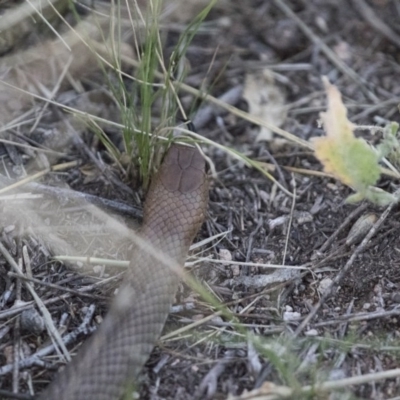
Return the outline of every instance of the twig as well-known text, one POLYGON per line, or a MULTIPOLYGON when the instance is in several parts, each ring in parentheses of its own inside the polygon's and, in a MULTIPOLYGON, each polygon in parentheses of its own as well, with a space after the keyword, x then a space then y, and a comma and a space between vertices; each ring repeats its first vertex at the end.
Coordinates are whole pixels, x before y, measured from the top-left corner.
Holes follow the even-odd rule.
MULTIPOLYGON (((338 337, 342 339, 345 335, 347 331, 349 325, 347 321, 344 323, 342 323, 339 327, 338 331, 339 331, 338 337)), ((346 316, 350 315, 353 309, 355 299, 353 298, 347 308, 345 316, 346 316)))
MULTIPOLYGON (((66 335, 62 338, 62 342, 64 347, 69 344, 76 340, 79 335, 83 333, 88 334, 93 332, 97 329, 89 327, 88 326, 94 314, 95 308, 92 304, 88 310, 83 321, 79 327, 74 331, 66 335)), ((50 345, 41 349, 31 356, 20 361, 18 365, 20 369, 29 367, 36 364, 41 358, 50 354, 55 350, 54 343, 50 345)), ((13 367, 11 363, 0 368, 0 377, 11 372, 13 367)))
POLYGON ((52 171, 64 169, 79 165, 77 161, 73 161, 71 162, 65 163, 49 168, 47 168, 32 175, 30 175, 7 186, 0 189, 0 194, 10 191, 21 186, 25 184, 33 181, 43 176, 52 171))
POLYGON ((228 364, 235 361, 235 354, 233 350, 228 350, 224 355, 223 359, 219 360, 215 366, 209 370, 209 371, 203 378, 201 382, 196 391, 195 398, 201 398, 205 394, 207 398, 213 398, 216 393, 218 384, 218 380, 223 372, 226 370, 228 364))
POLYGON ((59 156, 63 156, 65 154, 56 151, 38 147, 31 146, 33 145, 25 144, 21 143, 10 140, 5 140, 7 139, 0 138, 0 142, 3 143, 12 145, 17 147, 26 148, 31 150, 40 152, 47 153, 59 156))
POLYGON ((192 323, 186 326, 180 328, 161 337, 159 341, 165 341, 172 338, 177 336, 194 328, 204 324, 213 319, 223 314, 223 312, 221 311, 217 311, 217 312, 192 323))
MULTIPOLYGON (((14 307, 6 311, 0 311, 0 320, 4 320, 19 314, 23 311, 34 307, 34 302, 32 301, 20 306, 14 307)), ((80 288, 77 292, 87 292, 93 290, 95 287, 103 285, 111 281, 115 280, 119 278, 119 273, 118 275, 108 278, 91 285, 80 288)), ((63 301, 71 297, 72 295, 71 293, 67 293, 62 295, 48 299, 43 301, 44 304, 47 305, 53 304, 59 301, 63 301)))
POLYGON ((43 185, 35 182, 36 183, 31 183, 26 187, 31 190, 38 190, 47 194, 58 196, 64 196, 69 199, 81 199, 86 201, 94 205, 107 208, 113 211, 126 214, 138 219, 142 219, 142 210, 137 207, 133 206, 117 201, 111 200, 93 195, 85 193, 57 187, 43 185))
MULTIPOLYGON (((49 98, 54 98, 59 90, 62 82, 64 80, 65 76, 67 73, 71 64, 73 58, 74 57, 70 56, 62 70, 61 73, 56 82, 53 89, 48 95, 49 98)), ((42 118, 44 113, 47 109, 49 107, 49 103, 45 103, 31 128, 29 133, 31 133, 35 131, 39 123, 42 118)), ((40 83, 38 82, 39 87, 41 87, 40 83)), ((42 92, 44 91, 42 88, 42 92)))
POLYGON ((296 22, 296 23, 303 32, 315 45, 319 46, 327 58, 343 73, 348 76, 357 84, 367 97, 375 103, 379 103, 379 99, 367 88, 366 83, 358 74, 341 60, 336 55, 304 22, 287 6, 283 0, 273 0, 275 4, 279 7, 284 14, 296 22))
MULTIPOLYGON (((288 268, 284 269, 280 269, 268 274, 256 275, 248 276, 244 275, 233 278, 225 281, 236 285, 240 284, 246 287, 255 288, 263 288, 274 283, 278 283, 283 282, 285 287, 290 281, 296 279, 300 279, 302 276, 301 271, 288 268)), ((308 273, 309 271, 305 272, 308 273)))
MULTIPOLYGON (((72 141, 79 151, 80 151, 87 155, 90 159, 104 176, 112 183, 120 188, 125 192, 131 195, 133 194, 133 190, 125 184, 119 180, 115 178, 108 168, 98 160, 98 159, 89 148, 76 131, 73 127, 69 120, 64 117, 66 126, 72 137, 72 141)), ((57 108, 61 121, 63 117, 60 111, 57 108)))
MULTIPOLYGON (((57 187, 49 186, 41 184, 34 182, 28 182, 24 187, 28 190, 33 190, 48 194, 53 196, 62 197, 66 198, 70 200, 83 200, 88 202, 94 205, 106 208, 120 213, 124 213, 138 219, 142 219, 142 210, 136 207, 120 202, 103 198, 93 195, 68 189, 57 187)), ((3 177, 1 177, 3 181, 7 180, 3 177)))
POLYGON ((326 300, 330 297, 333 291, 338 285, 347 273, 354 262, 356 258, 366 247, 369 241, 372 237, 377 231, 381 225, 388 216, 390 212, 395 205, 395 203, 391 203, 382 214, 376 223, 372 227, 364 239, 358 247, 357 247, 352 255, 340 272, 336 276, 329 287, 326 290, 315 307, 311 311, 298 327, 294 333, 294 337, 297 337, 309 323, 314 317, 317 313, 326 300))
POLYGON ((9 271, 8 276, 13 277, 17 277, 25 281, 38 284, 42 286, 66 292, 73 294, 77 296, 91 298, 89 299, 96 300, 109 300, 109 298, 100 295, 96 295, 80 292, 80 291, 61 286, 57 285, 58 284, 47 283, 37 279, 25 276, 21 276, 15 273, 9 271))
MULTIPOLYGON (((20 328, 20 315, 16 319, 14 324, 13 337, 14 342, 13 347, 13 366, 12 389, 13 393, 19 393, 19 365, 18 365, 20 358, 21 345, 20 328)), ((16 301, 21 301, 21 282, 18 278, 17 282, 16 297, 16 301)), ((21 265, 18 266, 21 267, 21 265)))
POLYGON ((290 236, 293 218, 294 211, 295 207, 297 194, 296 182, 293 172, 291 175, 292 179, 293 195, 291 207, 289 220, 287 230, 287 234, 285 239, 285 243, 282 260, 282 264, 285 265, 285 262, 287 254, 287 250, 290 236))
POLYGON ((8 391, 0 389, 0 394, 1 398, 7 398, 19 400, 35 400, 35 397, 32 396, 28 394, 12 393, 8 391))
MULTIPOLYGON (((54 324, 50 314, 43 302, 29 282, 25 282, 25 286, 32 296, 41 312, 45 321, 47 329, 50 335, 60 347, 65 357, 69 362, 70 356, 68 351, 63 343, 60 335, 54 324)), ((23 273, 11 255, 3 245, 0 241, 0 251, 3 255, 6 260, 9 264, 19 276, 23 277, 25 275, 23 273)))
POLYGON ((330 246, 338 235, 349 225, 351 221, 359 215, 365 210, 367 209, 368 205, 369 204, 365 202, 365 203, 361 205, 350 213, 342 223, 336 230, 325 242, 318 250, 318 252, 323 253, 324 253, 326 249, 330 246))
POLYGON ((361 312, 363 313, 347 314, 343 315, 333 320, 323 321, 311 325, 314 328, 322 327, 326 326, 340 324, 345 322, 366 321, 382 318, 387 318, 400 315, 400 309, 398 308, 388 311, 379 311, 367 313, 361 312))
POLYGON ((370 6, 363 0, 352 0, 353 4, 357 10, 368 23, 373 28, 389 40, 398 47, 400 48, 400 36, 396 34, 393 30, 390 29, 388 25, 384 23, 381 19, 379 19, 370 6))
POLYGON ((276 400, 289 399, 298 398, 300 394, 313 394, 314 397, 319 394, 333 390, 344 389, 354 385, 368 384, 372 382, 393 378, 398 378, 400 375, 400 367, 399 369, 395 369, 362 375, 341 379, 328 381, 311 385, 304 386, 300 388, 292 389, 291 387, 270 385, 244 393, 239 396, 233 396, 229 397, 229 400, 249 400, 253 399, 276 400))
MULTIPOLYGON (((214 106, 208 105, 207 106, 200 108, 197 112, 193 119, 193 123, 197 129, 201 129, 210 121, 213 116, 220 114, 220 109, 216 109, 214 106)), ((217 99, 228 104, 235 105, 241 97, 243 90, 243 86, 240 85, 230 89, 217 99)))

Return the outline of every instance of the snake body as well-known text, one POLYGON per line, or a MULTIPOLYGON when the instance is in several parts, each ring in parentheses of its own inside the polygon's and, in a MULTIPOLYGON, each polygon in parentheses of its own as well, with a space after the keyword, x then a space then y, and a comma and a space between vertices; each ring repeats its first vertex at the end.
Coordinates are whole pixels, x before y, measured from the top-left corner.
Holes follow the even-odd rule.
POLYGON ((127 279, 112 304, 109 312, 100 327, 63 371, 59 372, 53 381, 38 398, 44 400, 116 400, 120 399, 144 365, 161 333, 175 295, 179 279, 174 267, 183 265, 190 245, 203 221, 208 200, 208 184, 205 168, 205 162, 198 150, 188 146, 171 145, 158 172, 152 180, 145 203, 143 225, 140 232, 141 244, 137 245, 127 275, 127 279), (161 260, 168 260, 167 265, 161 260))

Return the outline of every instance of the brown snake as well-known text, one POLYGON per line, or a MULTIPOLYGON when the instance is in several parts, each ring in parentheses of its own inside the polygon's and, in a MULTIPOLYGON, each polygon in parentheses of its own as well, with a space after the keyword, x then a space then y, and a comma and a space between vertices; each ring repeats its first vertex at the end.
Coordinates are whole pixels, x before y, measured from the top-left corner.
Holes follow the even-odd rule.
POLYGON ((119 292, 112 304, 109 312, 98 330, 67 367, 57 375, 54 380, 38 398, 44 400, 116 400, 120 399, 144 365, 161 333, 175 295, 179 279, 178 274, 159 260, 168 259, 176 266, 182 266, 190 246, 203 221, 208 200, 208 183, 204 160, 197 148, 172 145, 150 186, 144 208, 144 220, 139 236, 148 243, 145 247, 138 245, 131 261, 126 282, 119 292), (149 253, 148 244, 152 247, 149 253))

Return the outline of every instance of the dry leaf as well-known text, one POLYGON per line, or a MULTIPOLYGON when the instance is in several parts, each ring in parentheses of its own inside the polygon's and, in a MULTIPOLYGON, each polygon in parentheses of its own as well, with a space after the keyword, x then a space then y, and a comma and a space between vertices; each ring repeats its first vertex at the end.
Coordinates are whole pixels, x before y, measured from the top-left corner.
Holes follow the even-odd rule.
POLYGON ((375 184, 379 178, 380 174, 380 169, 378 164, 379 158, 377 154, 363 139, 355 137, 353 133, 354 126, 347 118, 347 111, 342 101, 341 95, 337 88, 324 77, 324 83, 328 99, 328 108, 326 112, 320 114, 326 136, 312 139, 315 149, 315 153, 319 160, 323 163, 325 172, 332 174, 347 185, 351 187, 364 194, 368 187, 375 184))
MULTIPOLYGON (((274 79, 270 70, 266 69, 265 70, 247 75, 245 79, 243 97, 248 102, 250 114, 263 119, 276 126, 281 126, 286 119, 287 109, 285 106, 285 96, 281 88, 275 84, 274 79)), ((268 141, 272 139, 272 131, 265 127, 261 127, 256 140, 259 141, 268 141)))

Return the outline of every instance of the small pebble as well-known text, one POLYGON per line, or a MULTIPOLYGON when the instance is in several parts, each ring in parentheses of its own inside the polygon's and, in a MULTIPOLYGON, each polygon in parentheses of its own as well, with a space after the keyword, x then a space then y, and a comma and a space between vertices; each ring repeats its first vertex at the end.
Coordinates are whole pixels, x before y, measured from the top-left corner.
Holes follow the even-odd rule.
POLYGON ((370 213, 361 216, 354 224, 350 230, 346 240, 346 245, 358 244, 362 241, 376 221, 377 217, 374 213, 370 213))
POLYGON ((397 293, 393 293, 391 296, 391 299, 393 302, 400 303, 400 294, 398 291, 397 293))
POLYGON ((311 329, 307 331, 306 330, 305 335, 310 337, 314 337, 318 336, 318 331, 315 329, 311 329))
POLYGON ((286 321, 293 321, 297 320, 301 318, 301 314, 298 312, 290 312, 287 311, 283 313, 283 320, 286 321))
POLYGON ((331 287, 333 280, 329 278, 325 278, 321 280, 318 286, 318 292, 322 295, 331 287))
POLYGON ((8 233, 12 232, 15 228, 15 225, 10 225, 4 228, 4 233, 8 234, 8 233))
POLYGON ((232 265, 230 266, 232 273, 232 275, 235 276, 239 276, 240 274, 240 267, 237 265, 232 265))
POLYGON ((44 322, 42 317, 36 309, 32 308, 31 309, 25 310, 21 313, 20 318, 21 330, 31 334, 38 335, 42 333, 44 329, 44 322))
POLYGON ((300 212, 298 212, 296 216, 296 219, 299 225, 301 225, 313 221, 313 217, 311 213, 304 211, 300 212))
POLYGON ((226 249, 220 249, 219 252, 219 256, 220 260, 227 261, 232 261, 232 255, 230 251, 226 249))
POLYGON ((288 216, 281 216, 274 219, 272 219, 268 221, 269 229, 272 230, 279 226, 286 224, 287 220, 288 220, 288 216))
POLYGON ((104 267, 99 265, 97 265, 93 267, 93 269, 94 273, 100 276, 101 278, 102 276, 104 271, 104 267))
POLYGON ((347 377, 346 373, 344 369, 334 369, 330 371, 329 376, 329 380, 338 380, 343 379, 347 377))

